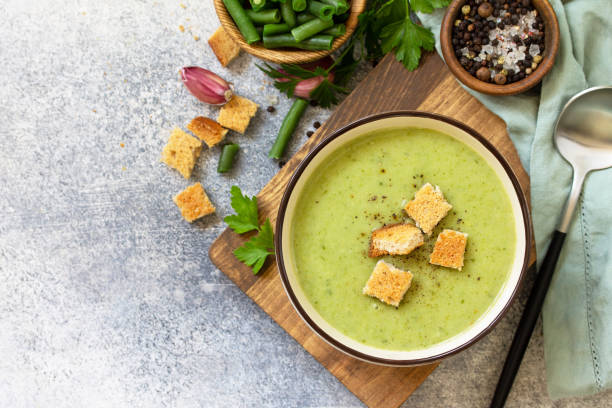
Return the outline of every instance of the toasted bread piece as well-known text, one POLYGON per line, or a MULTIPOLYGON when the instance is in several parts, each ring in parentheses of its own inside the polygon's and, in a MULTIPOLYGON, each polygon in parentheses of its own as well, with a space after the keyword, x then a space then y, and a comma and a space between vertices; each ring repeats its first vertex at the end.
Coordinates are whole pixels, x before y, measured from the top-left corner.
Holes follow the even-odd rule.
POLYGON ((182 215, 188 222, 192 222, 195 220, 204 216, 215 212, 215 208, 206 194, 200 182, 198 182, 188 187, 173 198, 173 200, 180 210, 182 215))
POLYGON ((439 221, 445 217, 452 207, 445 199, 443 194, 438 186, 433 187, 430 183, 426 183, 415 194, 415 198, 406 204, 404 209, 409 216, 415 221, 417 226, 425 233, 429 236, 439 221))
POLYGON ((464 262, 464 254, 467 242, 468 234, 449 229, 445 229, 439 234, 434 247, 434 249, 430 257, 430 263, 436 265, 453 268, 460 270, 462 269, 464 262))
POLYGON ((236 131, 242 133, 244 133, 252 118, 255 114, 258 108, 257 104, 245 98, 235 95, 220 109, 217 121, 222 126, 236 131))
POLYGON ((167 165, 177 170, 187 179, 189 178, 201 151, 201 142, 197 139, 189 135, 180 129, 176 127, 172 132, 168 141, 162 152, 162 157, 161 161, 167 165))
POLYGON ((215 121, 211 119, 199 116, 191 120, 187 127, 190 131, 207 144, 209 148, 212 147, 223 140, 228 131, 229 130, 225 129, 215 121))
POLYGON ((227 33, 221 25, 208 40, 209 45, 223 67, 227 66, 233 59, 239 55, 240 51, 240 47, 227 33))
POLYGON ((380 259, 377 263, 363 290, 363 294, 377 298, 381 301, 390 305, 397 307, 411 284, 412 277, 412 273, 408 271, 403 271, 380 259))
POLYGON ((371 237, 368 255, 371 257, 376 257, 386 255, 404 255, 408 254, 418 247, 424 244, 424 239, 420 229, 412 224, 406 223, 399 223, 385 226, 373 231, 371 237))

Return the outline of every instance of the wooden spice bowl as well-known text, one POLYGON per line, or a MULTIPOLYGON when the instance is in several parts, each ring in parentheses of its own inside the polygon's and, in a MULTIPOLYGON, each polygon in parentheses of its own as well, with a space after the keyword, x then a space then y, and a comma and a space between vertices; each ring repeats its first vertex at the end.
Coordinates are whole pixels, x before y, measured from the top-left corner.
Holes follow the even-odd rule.
POLYGON ((346 34, 334 39, 331 50, 311 51, 287 48, 285 49, 266 49, 260 42, 252 44, 248 44, 244 39, 224 5, 222 0, 214 0, 215 9, 221 23, 226 32, 238 43, 243 50, 259 58, 276 63, 297 64, 315 61, 324 57, 335 51, 344 44, 356 29, 358 22, 358 17, 364 10, 366 6, 366 0, 351 0, 350 15, 346 22, 346 34))
POLYGON ((466 0, 453 0, 449 6, 441 25, 440 40, 443 57, 450 70, 463 84, 476 91, 492 95, 511 95, 521 93, 537 85, 550 70, 553 65, 559 47, 560 37, 559 27, 555 12, 547 0, 531 0, 531 4, 536 9, 544 24, 545 39, 544 40, 545 48, 542 60, 535 71, 520 81, 502 85, 482 81, 467 72, 457 58, 452 43, 452 31, 454 23, 466 0))

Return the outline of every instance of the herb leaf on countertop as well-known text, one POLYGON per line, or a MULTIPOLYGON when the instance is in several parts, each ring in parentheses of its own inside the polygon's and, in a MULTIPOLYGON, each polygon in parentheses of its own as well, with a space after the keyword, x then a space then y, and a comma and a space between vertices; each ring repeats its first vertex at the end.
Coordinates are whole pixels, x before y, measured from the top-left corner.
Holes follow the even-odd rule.
POLYGON ((258 216, 257 199, 255 196, 251 198, 243 194, 238 186, 232 186, 230 193, 231 193, 231 206, 236 211, 235 215, 226 216, 224 220, 236 233, 241 234, 253 230, 259 230, 258 216))

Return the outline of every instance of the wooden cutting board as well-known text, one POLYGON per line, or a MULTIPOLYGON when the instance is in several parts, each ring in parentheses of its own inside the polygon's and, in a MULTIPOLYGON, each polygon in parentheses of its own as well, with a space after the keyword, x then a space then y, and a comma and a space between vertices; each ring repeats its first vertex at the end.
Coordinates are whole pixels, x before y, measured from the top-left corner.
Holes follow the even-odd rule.
MULTIPOLYGON (((446 115, 463 122, 475 129, 495 145, 513 167, 524 191, 529 192, 529 179, 521 164, 515 148, 507 134, 505 124, 501 119, 489 111, 477 100, 460 87, 437 54, 429 53, 424 56, 418 71, 408 72, 390 53, 381 61, 332 114, 327 121, 271 180, 257 196, 262 219, 269 217, 274 226, 280 200, 289 178, 299 163, 314 146, 336 129, 364 116, 391 110, 422 110, 446 115)), ((254 276, 250 269, 235 259, 231 252, 249 238, 249 233, 241 237, 227 228, 211 246, 209 253, 211 261, 352 392, 369 407, 396 407, 402 404, 435 368, 437 364, 408 368, 383 367, 363 362, 348 356, 330 346, 309 329, 292 307, 283 289, 275 261, 268 261, 258 276, 254 276)))

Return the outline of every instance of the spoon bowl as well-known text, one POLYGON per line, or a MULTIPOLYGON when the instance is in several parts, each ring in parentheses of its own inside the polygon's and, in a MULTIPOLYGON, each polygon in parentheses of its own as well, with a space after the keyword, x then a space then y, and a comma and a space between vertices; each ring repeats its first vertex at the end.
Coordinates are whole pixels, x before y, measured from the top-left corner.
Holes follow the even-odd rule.
POLYGON ((612 87, 598 87, 588 89, 576 95, 568 101, 561 113, 555 127, 555 142, 558 149, 565 159, 575 168, 580 167, 587 171, 612 167, 612 87))

